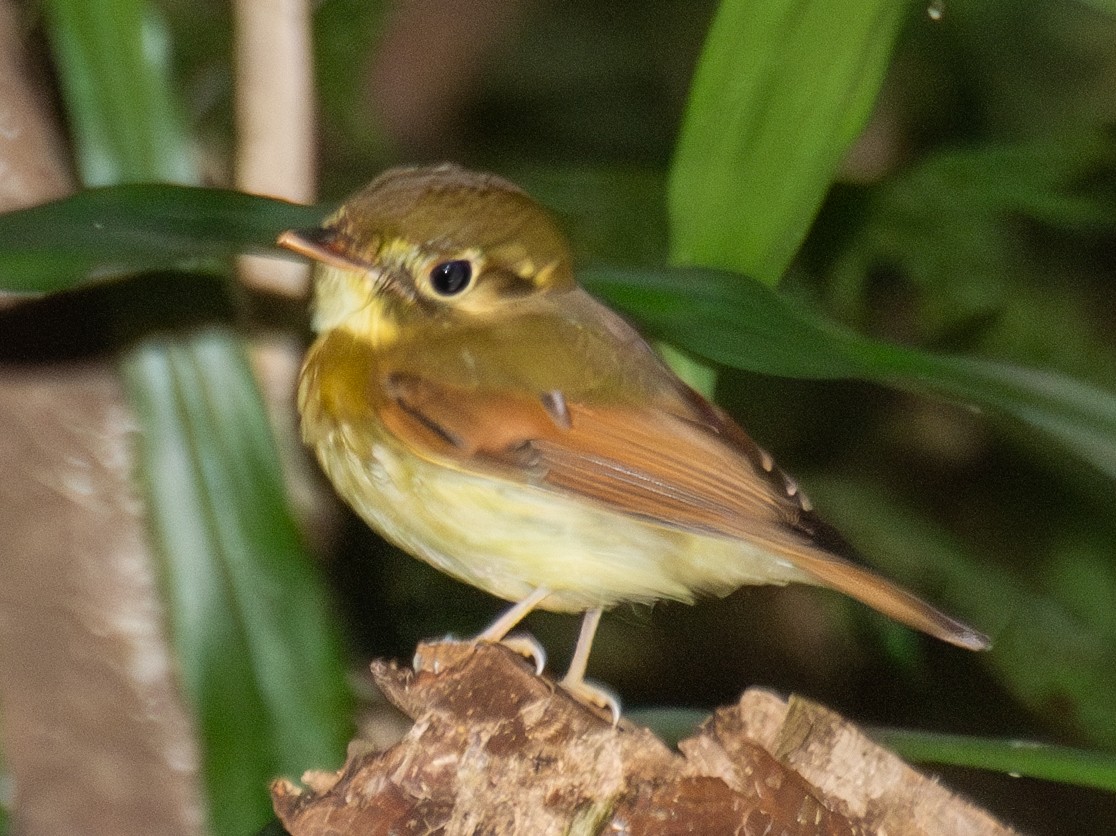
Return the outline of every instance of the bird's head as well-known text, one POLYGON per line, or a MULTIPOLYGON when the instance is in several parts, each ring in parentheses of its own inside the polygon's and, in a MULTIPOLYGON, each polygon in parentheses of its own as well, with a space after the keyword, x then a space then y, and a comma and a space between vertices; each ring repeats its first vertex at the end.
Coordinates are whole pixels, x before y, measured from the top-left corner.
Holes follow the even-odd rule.
POLYGON ((280 245, 316 260, 314 328, 320 333, 342 328, 374 343, 388 342, 413 329, 465 322, 487 323, 531 297, 574 287, 569 245, 548 212, 519 188, 495 175, 475 173, 450 164, 433 167, 395 168, 384 173, 342 205, 319 229, 285 231, 279 238, 280 245))

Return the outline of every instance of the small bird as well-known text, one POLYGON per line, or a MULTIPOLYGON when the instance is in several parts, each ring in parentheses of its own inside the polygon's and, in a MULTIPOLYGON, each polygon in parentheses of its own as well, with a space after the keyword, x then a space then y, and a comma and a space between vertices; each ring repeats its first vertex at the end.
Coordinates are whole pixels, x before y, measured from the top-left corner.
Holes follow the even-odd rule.
POLYGON ((986 649, 989 639, 856 562, 838 536, 816 516, 798 486, 730 417, 680 380, 631 325, 576 284, 567 241, 547 211, 504 178, 447 165, 390 169, 346 202, 319 229, 284 231, 278 244, 315 260, 313 327, 317 336, 305 357, 297 394, 303 436, 341 497, 373 528, 403 549, 453 577, 515 604, 476 639, 498 643, 534 608, 585 614, 564 688, 591 702, 610 702, 583 678, 601 612, 617 604, 726 594, 743 585, 805 583, 834 588, 907 625, 966 649, 986 649))

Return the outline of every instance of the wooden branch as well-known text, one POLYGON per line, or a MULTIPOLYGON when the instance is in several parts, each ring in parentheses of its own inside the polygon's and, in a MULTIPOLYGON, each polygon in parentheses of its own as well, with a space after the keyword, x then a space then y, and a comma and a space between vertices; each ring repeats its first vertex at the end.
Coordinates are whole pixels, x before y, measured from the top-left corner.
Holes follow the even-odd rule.
POLYGON ((737 704, 717 710, 675 753, 645 729, 621 720, 619 727, 533 672, 524 660, 503 646, 442 642, 420 645, 413 671, 389 662, 375 661, 372 674, 388 698, 416 722, 401 742, 382 752, 354 752, 339 773, 307 773, 304 790, 283 779, 272 786, 275 811, 292 836, 335 836, 339 834, 556 834, 563 833, 683 834, 905 834, 1000 835, 1014 832, 869 740, 849 722, 817 704, 795 697, 786 702, 769 692, 749 689, 737 704))

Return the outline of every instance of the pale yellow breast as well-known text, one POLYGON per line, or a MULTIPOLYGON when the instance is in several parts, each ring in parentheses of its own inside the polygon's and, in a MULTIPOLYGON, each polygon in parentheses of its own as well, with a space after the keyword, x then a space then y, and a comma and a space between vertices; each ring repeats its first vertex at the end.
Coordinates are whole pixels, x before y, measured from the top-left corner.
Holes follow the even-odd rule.
POLYGON ((385 433, 339 424, 318 428, 307 437, 340 495, 376 530, 403 549, 452 576, 507 600, 521 600, 538 586, 554 590, 541 608, 559 611, 577 611, 629 601, 690 600, 698 593, 724 594, 741 585, 813 581, 784 560, 739 541, 710 537, 658 526, 543 489, 466 472, 413 455, 385 433))

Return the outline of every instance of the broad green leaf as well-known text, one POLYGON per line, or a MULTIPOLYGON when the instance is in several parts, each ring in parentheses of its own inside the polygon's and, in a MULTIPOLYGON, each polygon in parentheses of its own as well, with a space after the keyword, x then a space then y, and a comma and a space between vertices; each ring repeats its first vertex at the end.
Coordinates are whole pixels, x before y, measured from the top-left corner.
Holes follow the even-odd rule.
POLYGON ((873 729, 870 734, 880 743, 894 750, 907 760, 1000 771, 1009 774, 1116 792, 1116 755, 1024 740, 991 739, 904 729, 873 729))
MULTIPOLYGON (((269 427, 241 346, 230 332, 217 330, 141 342, 121 360, 130 397, 142 421, 139 462, 147 488, 147 510, 163 562, 172 634, 201 733, 209 810, 216 833, 249 833, 271 817, 267 783, 279 773, 296 775, 307 768, 333 765, 343 757, 347 720, 347 692, 336 629, 291 517, 269 427)), ((48 0, 47 17, 84 181, 88 184, 196 179, 176 110, 167 63, 167 35, 151 5, 141 0, 48 0)), ((86 219, 95 234, 100 223, 114 235, 92 237, 114 249, 110 267, 127 251, 150 267, 161 243, 168 243, 167 262, 176 266, 192 246, 182 241, 186 192, 157 208, 133 195, 131 223, 116 225, 99 212, 86 219), (159 217, 164 242, 152 242, 151 229, 136 213, 159 217), (123 248, 118 237, 136 236, 123 248)), ((240 243, 230 217, 190 213, 189 220, 211 240, 240 243)), ((50 276, 25 269, 38 258, 24 253, 21 289, 28 289, 27 275, 50 276)), ((233 215, 241 216, 246 198, 226 196, 233 215)), ((71 272, 84 264, 68 257, 71 272)))
POLYGON ((937 355, 861 337, 802 309, 758 283, 725 272, 692 268, 649 270, 597 268, 585 274, 586 284, 627 311, 658 337, 717 363, 763 373, 802 378, 859 378, 923 393, 931 393, 965 402, 1020 421, 1055 438, 1068 449, 1109 476, 1116 479, 1116 395, 1064 376, 970 357, 937 355))
POLYGON ((717 369, 675 348, 670 343, 660 342, 655 347, 657 352, 674 372, 688 385, 707 398, 713 400, 715 396, 718 373, 717 369))
POLYGON ((165 184, 133 184, 90 189, 65 199, 0 216, 0 275, 4 290, 11 292, 42 293, 71 289, 88 280, 151 270, 183 269, 224 260, 240 252, 269 252, 279 231, 289 228, 319 224, 326 210, 235 192, 165 184))
POLYGON ((82 180, 86 186, 157 180, 192 182, 197 180, 181 118, 170 91, 166 67, 169 56, 168 34, 152 5, 140 0, 43 0, 47 27, 72 129, 82 180))
MULTIPOLYGON (((332 765, 342 757, 347 719, 338 641, 329 621, 326 596, 303 549, 289 508, 266 414, 241 348, 229 331, 214 328, 181 339, 153 338, 142 342, 124 369, 144 430, 141 462, 151 498, 149 511, 157 544, 164 557, 168 606, 185 679, 198 704, 213 777, 227 784, 220 792, 245 795, 242 800, 214 799, 233 808, 257 809, 268 779, 278 774, 296 775, 313 766, 332 765)), ((226 821, 233 830, 244 825, 226 821)))
POLYGON ((782 376, 817 379, 861 377, 865 367, 846 344, 854 336, 796 308, 780 296, 756 282, 727 271, 699 268, 638 269, 596 266, 584 271, 581 277, 588 288, 625 310, 653 335, 704 358, 723 365, 782 376))
POLYGON ((919 391, 930 391, 1012 417, 1044 432, 1112 478, 1116 478, 1116 397, 1113 393, 1059 374, 975 358, 938 355, 860 340, 856 349, 872 366, 872 379, 919 391))
POLYGON ((672 261, 735 270, 772 285, 778 281, 802 242, 848 148, 864 127, 887 69, 894 44, 908 7, 894 0, 722 0, 696 71, 672 168, 669 195, 672 261))

